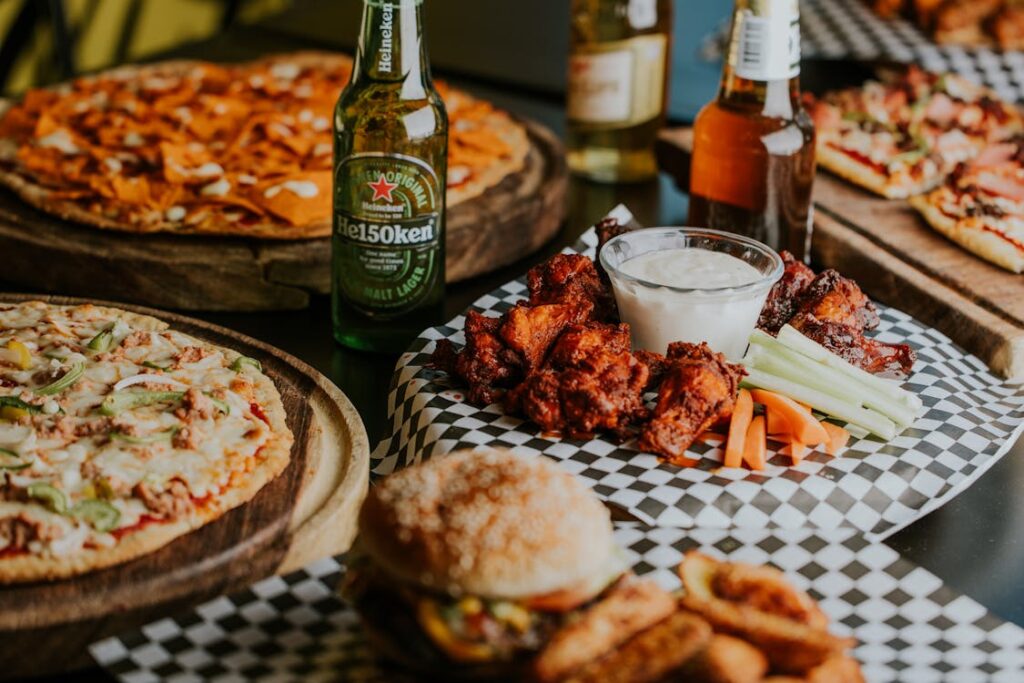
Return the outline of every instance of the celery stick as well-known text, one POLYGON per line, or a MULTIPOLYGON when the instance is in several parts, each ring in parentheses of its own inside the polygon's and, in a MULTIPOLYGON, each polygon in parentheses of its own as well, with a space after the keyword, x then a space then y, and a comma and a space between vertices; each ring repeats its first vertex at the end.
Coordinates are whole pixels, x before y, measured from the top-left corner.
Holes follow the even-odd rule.
POLYGON ((787 324, 780 331, 776 339, 783 345, 795 351, 827 365, 862 383, 872 387, 878 391, 909 406, 916 412, 920 410, 923 404, 918 396, 901 388, 896 382, 875 376, 851 364, 787 324))
POLYGON ((742 385, 751 388, 761 388, 780 394, 809 405, 816 410, 844 421, 862 427, 886 440, 892 439, 897 433, 896 425, 885 416, 873 410, 860 407, 831 395, 781 377, 776 376, 746 365, 748 376, 743 379, 742 385))
POLYGON ((918 414, 908 406, 848 376, 792 350, 768 335, 751 335, 752 344, 748 356, 756 368, 827 393, 846 401, 874 409, 892 420, 901 428, 911 426, 918 414))

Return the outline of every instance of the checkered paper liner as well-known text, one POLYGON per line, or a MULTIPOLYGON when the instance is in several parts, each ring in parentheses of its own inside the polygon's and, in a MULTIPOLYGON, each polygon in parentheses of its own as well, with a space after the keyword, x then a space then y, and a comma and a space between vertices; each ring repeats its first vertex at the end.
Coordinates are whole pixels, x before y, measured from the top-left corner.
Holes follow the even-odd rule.
MULTIPOLYGON (((852 530, 702 530, 658 529, 622 523, 615 532, 639 574, 651 576, 669 590, 679 588, 675 569, 685 551, 697 548, 716 557, 780 567, 797 586, 811 592, 832 620, 834 633, 854 636, 859 644, 854 653, 871 683, 1012 682, 1024 681, 1024 630, 989 613, 975 601, 954 592, 933 575, 903 559, 889 547, 867 541, 852 530)), ((124 683, 216 681, 348 681, 362 683, 408 680, 376 661, 361 633, 356 615, 336 597, 335 589, 345 569, 340 558, 319 561, 296 573, 264 580, 242 594, 214 600, 181 617, 161 619, 135 632, 100 641, 89 648, 96 661, 124 683)))
MULTIPOLYGON (((701 459, 699 466, 679 469, 637 449, 632 441, 620 445, 605 437, 583 440, 562 439, 542 433, 538 426, 506 414, 500 406, 477 407, 466 402, 460 383, 428 365, 438 339, 447 338, 462 346, 464 316, 424 332, 398 362, 389 397, 390 432, 371 456, 373 474, 386 474, 434 455, 472 446, 509 447, 523 453, 548 455, 593 488, 601 498, 630 512, 637 521, 657 526, 716 528, 729 527, 833 528, 851 526, 881 540, 948 501, 977 478, 1012 446, 1024 428, 1024 385, 1011 385, 991 374, 982 361, 958 348, 945 336, 895 309, 879 306, 882 322, 876 334, 885 341, 907 341, 918 351, 918 362, 906 388, 920 395, 928 411, 913 426, 887 443, 875 438, 853 438, 841 458, 815 452, 795 467, 774 452, 764 472, 720 468, 720 448, 714 444, 695 442, 689 455, 701 459)), ((523 277, 479 299, 472 308, 496 316, 528 296, 523 277)), ((597 237, 591 229, 574 248, 593 256, 597 237)))
MULTIPOLYGON (((883 60, 917 64, 928 70, 955 72, 993 89, 1005 100, 1015 102, 1024 101, 1024 53, 1017 51, 1001 51, 991 48, 936 44, 913 23, 902 18, 884 19, 875 14, 863 0, 800 0, 802 52, 804 59, 850 59, 860 61, 883 60)), ((727 23, 706 41, 700 50, 704 59, 720 61, 727 47, 730 27, 727 23)))

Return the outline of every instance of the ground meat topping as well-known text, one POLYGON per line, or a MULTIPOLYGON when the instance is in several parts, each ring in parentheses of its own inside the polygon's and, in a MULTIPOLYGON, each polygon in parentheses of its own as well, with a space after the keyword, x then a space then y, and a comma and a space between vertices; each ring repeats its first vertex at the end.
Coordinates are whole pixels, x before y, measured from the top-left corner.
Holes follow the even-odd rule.
POLYGON ((181 516, 192 510, 193 505, 188 488, 181 480, 175 479, 170 482, 166 490, 162 491, 154 491, 146 482, 141 482, 132 489, 132 493, 141 500, 151 512, 165 517, 176 518, 181 516))

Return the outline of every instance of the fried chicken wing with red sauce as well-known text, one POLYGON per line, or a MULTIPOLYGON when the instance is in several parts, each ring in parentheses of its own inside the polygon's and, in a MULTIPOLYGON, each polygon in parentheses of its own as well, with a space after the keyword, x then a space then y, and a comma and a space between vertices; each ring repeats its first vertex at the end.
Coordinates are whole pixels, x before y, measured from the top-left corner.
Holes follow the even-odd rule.
POLYGON ((555 369, 594 367, 588 361, 591 357, 603 353, 621 353, 630 349, 630 334, 629 325, 622 323, 616 324, 591 322, 568 327, 551 348, 547 363, 548 367, 555 369))
POLYGON ((757 323, 757 327, 774 336, 796 313, 803 293, 815 278, 814 271, 787 251, 782 251, 780 255, 784 263, 784 272, 781 278, 770 291, 757 323))
POLYGON ((486 405, 494 402, 506 389, 516 385, 528 374, 542 365, 551 346, 568 326, 588 318, 592 305, 586 301, 573 304, 550 304, 531 307, 521 304, 514 307, 499 318, 485 316, 473 310, 467 314, 465 327, 466 345, 460 352, 447 340, 440 341, 432 357, 433 365, 462 380, 467 385, 467 398, 475 404, 486 405))
POLYGON ((641 448, 659 454, 670 461, 684 459, 686 450, 699 435, 723 418, 731 414, 735 403, 739 382, 744 373, 741 366, 728 363, 722 354, 714 352, 704 343, 699 345, 677 342, 670 345, 667 354, 669 365, 660 383, 654 417, 642 428, 639 444, 641 448))
POLYGON ((802 293, 797 311, 788 323, 799 329, 801 320, 812 315, 815 319, 846 325, 859 332, 876 328, 880 320, 873 304, 854 281, 844 277, 834 270, 830 269, 819 273, 802 293))
POLYGON ((523 377, 522 360, 520 355, 506 344, 498 334, 504 319, 484 315, 471 310, 466 316, 465 331, 466 343, 461 351, 456 351, 454 346, 447 340, 441 340, 432 356, 432 362, 434 366, 463 381, 467 388, 467 397, 470 402, 480 405, 487 405, 494 402, 503 389, 514 385, 523 377))
POLYGON ((533 306, 556 303, 571 304, 589 301, 593 306, 592 316, 594 320, 607 321, 618 317, 615 302, 610 286, 602 281, 592 259, 582 254, 557 254, 547 261, 532 268, 526 273, 529 292, 529 304, 533 306))
POLYGON ((506 396, 506 408, 510 411, 520 413, 547 431, 560 432, 574 438, 588 436, 599 430, 624 435, 629 426, 647 415, 642 398, 649 376, 649 368, 630 354, 629 325, 590 322, 569 326, 553 345, 543 369, 528 375, 524 381, 506 396))
POLYGON ((819 320, 813 316, 807 315, 794 324, 801 333, 850 363, 868 372, 898 379, 905 379, 911 374, 916 358, 916 352, 907 344, 890 344, 868 337, 846 325, 819 320))
POLYGON ((519 412, 546 431, 559 432, 571 438, 588 438, 598 431, 606 431, 624 437, 631 425, 648 417, 642 393, 648 382, 649 369, 628 351, 595 351, 571 367, 560 369, 546 368, 532 374, 506 396, 506 408, 513 412, 519 412))
POLYGON ((593 306, 588 300, 575 303, 557 304, 547 304, 532 306, 518 304, 506 313, 498 333, 507 346, 517 352, 522 360, 523 374, 528 374, 541 366, 553 344, 568 326, 584 321, 588 318, 593 306))

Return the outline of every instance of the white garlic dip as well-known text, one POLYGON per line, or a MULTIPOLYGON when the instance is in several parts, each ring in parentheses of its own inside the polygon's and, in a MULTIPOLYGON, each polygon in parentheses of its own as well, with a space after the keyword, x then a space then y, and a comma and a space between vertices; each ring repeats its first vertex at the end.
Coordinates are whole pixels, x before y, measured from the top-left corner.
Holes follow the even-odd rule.
POLYGON ((739 360, 746 351, 749 336, 753 330, 768 293, 768 287, 745 287, 765 279, 764 274, 748 263, 727 253, 694 247, 656 249, 630 258, 618 264, 618 273, 613 274, 612 280, 621 319, 630 325, 634 348, 664 353, 671 342, 680 341, 699 343, 703 341, 732 360, 739 360))

